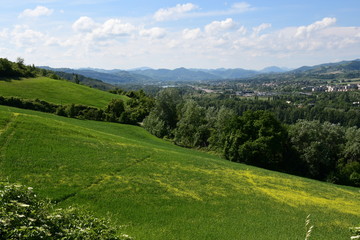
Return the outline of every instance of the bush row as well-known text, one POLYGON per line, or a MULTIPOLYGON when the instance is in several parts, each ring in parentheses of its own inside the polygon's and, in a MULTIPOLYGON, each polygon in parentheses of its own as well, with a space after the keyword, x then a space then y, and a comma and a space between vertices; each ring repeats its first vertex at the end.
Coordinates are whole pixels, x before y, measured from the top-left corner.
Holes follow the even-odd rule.
POLYGON ((153 100, 144 94, 142 97, 134 97, 125 102, 120 99, 113 99, 104 109, 76 104, 60 105, 51 103, 37 99, 33 100, 29 99, 23 99, 15 97, 6 97, 0 96, 0 105, 3 105, 32 110, 55 114, 61 116, 81 119, 101 121, 106 121, 123 123, 136 125, 144 119, 148 115, 153 103, 153 100))

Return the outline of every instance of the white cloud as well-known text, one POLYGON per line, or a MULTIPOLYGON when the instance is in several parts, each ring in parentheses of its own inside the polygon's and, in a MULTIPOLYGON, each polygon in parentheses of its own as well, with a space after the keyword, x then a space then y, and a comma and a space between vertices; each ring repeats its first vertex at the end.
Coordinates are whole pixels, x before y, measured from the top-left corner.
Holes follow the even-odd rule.
POLYGON ((192 40, 197 39, 200 35, 201 37, 201 32, 200 28, 196 28, 194 29, 184 29, 182 33, 183 38, 187 40, 192 40))
POLYGON ((245 12, 255 9, 251 7, 251 5, 246 2, 240 2, 238 3, 234 3, 232 6, 232 10, 236 12, 243 13, 241 12, 245 12))
POLYGON ((236 23, 230 18, 225 19, 227 20, 221 21, 214 21, 211 23, 205 26, 205 32, 209 33, 210 34, 216 33, 220 31, 225 31, 230 29, 234 29, 236 27, 236 23))
POLYGON ((198 6, 195 5, 191 3, 188 3, 184 4, 178 4, 174 7, 168 8, 163 8, 158 10, 153 16, 156 21, 175 20, 180 18, 184 16, 185 13, 198 9, 198 6))
MULTIPOLYGON (((75 32, 80 34, 82 39, 83 38, 90 40, 95 39, 110 39, 114 37, 122 37, 129 36, 136 32, 139 29, 131 23, 125 22, 120 19, 115 18, 109 19, 103 23, 98 23, 88 17, 84 16, 81 17, 72 24, 72 28, 75 32)), ((144 34, 148 33, 155 37, 155 36, 159 37, 165 33, 159 28, 154 28, 146 32, 143 32, 144 34)))
POLYGON ((26 26, 17 25, 11 34, 11 37, 17 47, 26 47, 31 46, 37 44, 41 42, 45 39, 45 34, 41 33, 42 32, 35 31, 26 26))
POLYGON ((109 19, 104 23, 93 31, 93 35, 96 37, 103 38, 114 36, 127 36, 131 34, 132 32, 136 30, 135 26, 129 23, 123 22, 122 20, 118 19, 109 19))
POLYGON ((55 11, 53 10, 43 6, 38 6, 34 9, 27 9, 22 12, 19 16, 20 18, 27 17, 36 17, 45 16, 49 16, 55 11))
POLYGON ((266 29, 271 27, 272 25, 268 23, 264 23, 258 26, 253 28, 253 34, 256 35, 257 35, 262 31, 266 29))
POLYGON ((242 26, 237 30, 237 34, 238 32, 240 35, 244 35, 248 32, 247 31, 246 27, 242 26))
POLYGON ((50 37, 47 39, 46 40, 44 44, 46 46, 55 46, 53 47, 57 46, 60 46, 61 44, 61 42, 59 41, 60 40, 54 37, 50 37))
POLYGON ((323 18, 323 19, 307 26, 304 26, 298 27, 295 35, 297 37, 309 37, 311 33, 328 27, 336 23, 336 18, 330 18, 326 17, 328 18, 323 18))
POLYGON ((3 39, 8 37, 8 30, 6 29, 2 29, 4 30, 0 31, 0 38, 3 39))
MULTIPOLYGON (((145 23, 136 23, 121 19, 113 18, 101 22, 92 18, 83 16, 78 19, 68 26, 64 25, 61 31, 61 36, 56 34, 60 31, 54 26, 53 32, 48 30, 42 32, 37 28, 32 29, 28 26, 22 25, 7 29, 0 29, 0 44, 10 52, 7 56, 22 56, 36 64, 40 64, 37 59, 46 59, 48 65, 59 63, 80 67, 92 66, 122 68, 131 66, 148 65, 162 67, 189 65, 195 64, 191 67, 206 66, 229 67, 238 64, 257 64, 267 58, 271 64, 275 64, 276 59, 298 59, 313 56, 319 58, 331 54, 340 58, 350 58, 345 56, 351 56, 360 51, 360 27, 348 27, 334 26, 336 19, 332 18, 325 18, 305 26, 295 26, 274 30, 269 22, 253 27, 244 26, 232 18, 223 18, 217 21, 212 21, 197 27, 186 26, 181 29, 175 28, 161 28, 159 23, 154 21, 145 23), (71 26, 73 31, 63 32, 71 26), (154 59, 150 63, 148 59, 154 59)), ((185 12, 186 16, 199 14, 196 12, 185 12)), ((237 6, 238 9, 246 9, 246 4, 237 6)))
POLYGON ((149 37, 153 39, 157 39, 164 38, 166 35, 166 30, 162 28, 156 27, 152 27, 154 28, 140 30, 139 34, 144 37, 149 37))
POLYGON ((91 32, 97 25, 91 18, 84 16, 82 17, 80 17, 77 21, 73 23, 72 28, 74 31, 79 32, 91 32))

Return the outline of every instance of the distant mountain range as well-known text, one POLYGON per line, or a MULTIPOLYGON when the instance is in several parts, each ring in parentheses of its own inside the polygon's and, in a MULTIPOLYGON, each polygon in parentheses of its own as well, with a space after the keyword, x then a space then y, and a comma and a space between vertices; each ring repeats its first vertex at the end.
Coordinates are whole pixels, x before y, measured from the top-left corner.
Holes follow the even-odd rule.
POLYGON ((298 73, 314 73, 318 74, 327 73, 341 72, 348 71, 359 71, 360 69, 360 59, 355 59, 357 60, 348 61, 344 61, 333 63, 328 63, 312 66, 304 66, 297 69, 291 71, 291 72, 298 73))
POLYGON ((216 69, 196 69, 178 68, 173 70, 165 69, 153 69, 146 67, 144 67, 128 70, 127 71, 118 69, 110 70, 91 68, 76 69, 40 67, 57 72, 64 72, 70 74, 76 74, 84 76, 88 78, 100 80, 106 83, 114 85, 129 84, 149 84, 175 82, 213 81, 219 80, 225 80, 249 78, 259 75, 266 74, 293 73, 301 74, 304 73, 328 73, 340 71, 356 71, 360 70, 360 59, 351 61, 344 61, 336 63, 330 63, 313 66, 304 66, 294 70, 285 69, 274 66, 265 68, 259 71, 242 69, 241 68, 229 69, 222 68, 216 69))

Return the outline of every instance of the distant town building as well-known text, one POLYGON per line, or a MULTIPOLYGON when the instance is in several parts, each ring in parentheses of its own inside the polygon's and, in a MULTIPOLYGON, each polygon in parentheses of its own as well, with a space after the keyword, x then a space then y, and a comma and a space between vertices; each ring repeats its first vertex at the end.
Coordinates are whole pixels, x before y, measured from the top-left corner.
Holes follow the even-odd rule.
POLYGON ((346 85, 330 85, 324 86, 312 87, 312 92, 344 92, 356 90, 360 89, 360 84, 348 84, 346 85))
POLYGON ((328 89, 327 88, 326 86, 321 86, 317 87, 314 87, 312 88, 312 92, 324 92, 328 89))

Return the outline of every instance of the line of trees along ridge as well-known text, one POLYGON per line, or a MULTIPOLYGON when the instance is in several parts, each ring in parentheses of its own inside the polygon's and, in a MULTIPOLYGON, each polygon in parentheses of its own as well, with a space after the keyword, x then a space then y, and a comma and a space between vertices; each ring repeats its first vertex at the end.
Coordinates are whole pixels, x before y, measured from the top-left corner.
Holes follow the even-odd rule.
POLYGON ((120 92, 131 98, 126 101, 119 99, 114 99, 103 109, 82 105, 76 104, 60 105, 51 103, 38 99, 33 100, 29 99, 23 99, 15 97, 6 97, 0 96, 0 105, 5 105, 20 108, 44 112, 51 113, 61 116, 73 118, 92 120, 101 121, 105 121, 123 123, 137 125, 147 116, 154 103, 154 99, 146 95, 142 90, 136 91, 132 91, 114 90, 113 93, 120 92))

